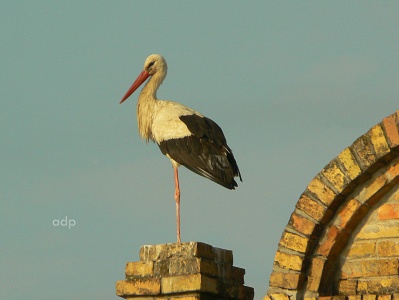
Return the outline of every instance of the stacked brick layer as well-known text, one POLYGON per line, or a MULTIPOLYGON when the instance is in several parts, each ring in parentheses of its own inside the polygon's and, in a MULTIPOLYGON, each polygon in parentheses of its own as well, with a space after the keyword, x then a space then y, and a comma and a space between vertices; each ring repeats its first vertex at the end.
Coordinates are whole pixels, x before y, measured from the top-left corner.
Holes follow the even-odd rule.
POLYGON ((188 242, 190 243, 150 245, 142 246, 140 250, 140 262, 127 262, 125 272, 126 279, 116 282, 116 295, 128 299, 169 299, 185 299, 189 300, 202 299, 233 299, 252 300, 254 296, 253 289, 244 285, 244 269, 233 266, 233 256, 232 251, 213 247, 207 244, 196 242, 188 242))
MULTIPOLYGON (((379 239, 378 235, 383 233, 382 226, 389 224, 389 240, 369 241, 363 240, 362 249, 371 252, 375 257, 369 257, 357 265, 353 265, 355 258, 346 266, 341 263, 345 259, 355 235, 360 229, 369 215, 386 199, 386 195, 395 193, 399 188, 399 132, 398 127, 399 111, 384 119, 355 141, 352 145, 345 149, 316 175, 299 199, 279 243, 270 280, 268 293, 264 298, 273 300, 315 298, 325 295, 336 295, 340 294, 351 295, 356 294, 357 300, 372 292, 382 294, 397 295, 399 288, 398 272, 393 271, 397 266, 397 254, 399 238, 399 226, 393 224, 392 219, 399 215, 399 204, 393 203, 380 209, 377 222, 385 222, 386 224, 379 223, 370 228, 369 234, 374 231, 374 239, 379 239), (374 285, 359 285, 359 278, 366 276, 370 268, 387 270, 368 274, 373 278, 380 281, 381 272, 388 272, 391 280, 379 289, 374 285), (353 275, 348 275, 344 270, 353 270, 353 275)), ((356 252, 357 245, 353 247, 352 254, 356 252)))

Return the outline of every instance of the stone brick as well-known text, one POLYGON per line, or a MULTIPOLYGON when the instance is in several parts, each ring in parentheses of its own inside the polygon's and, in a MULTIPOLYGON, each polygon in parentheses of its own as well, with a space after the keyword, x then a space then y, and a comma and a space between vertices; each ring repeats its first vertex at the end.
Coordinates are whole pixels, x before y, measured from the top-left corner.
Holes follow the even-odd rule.
POLYGON ((348 261, 342 266, 341 272, 341 278, 344 279, 357 278, 364 277, 381 276, 398 275, 398 259, 372 259, 370 260, 348 261))
POLYGON ((292 290, 297 288, 302 278, 301 274, 297 273, 285 273, 273 272, 270 277, 270 286, 273 287, 278 287, 286 289, 290 289, 292 290))
POLYGON ((303 257, 299 256, 300 255, 289 254, 278 251, 277 251, 275 256, 274 263, 277 265, 282 268, 299 271, 302 269, 303 257))
POLYGON ((350 221, 361 205, 356 199, 351 199, 345 203, 341 209, 338 214, 338 222, 335 224, 338 226, 345 229, 347 228, 347 223, 350 221))
POLYGON ((227 250, 219 248, 213 248, 214 256, 215 254, 214 259, 215 261, 227 264, 233 264, 233 254, 231 250, 227 250))
POLYGON ((395 239, 397 240, 390 240, 382 241, 378 243, 378 255, 381 257, 398 257, 399 255, 399 240, 395 239))
POLYGON ((349 148, 347 148, 341 152, 338 156, 339 161, 340 161, 346 170, 348 175, 351 180, 353 180, 359 176, 361 172, 361 170, 349 148))
POLYGON ((360 300, 362 299, 362 295, 348 295, 347 298, 347 300, 360 300))
POLYGON ((139 278, 131 280, 123 280, 117 281, 116 286, 116 293, 118 296, 141 295, 156 295, 160 293, 160 278, 147 278, 137 279, 139 278))
POLYGON ((399 134, 397 126, 398 111, 397 113, 391 115, 387 117, 382 121, 387 137, 388 143, 389 143, 391 147, 395 147, 399 145, 399 134))
POLYGON ((305 253, 307 248, 308 243, 308 239, 292 233, 288 232, 285 231, 280 241, 279 245, 289 249, 303 253, 305 253))
POLYGON ((125 272, 125 276, 128 277, 136 276, 141 277, 149 276, 153 275, 153 262, 145 262, 139 261, 141 262, 128 262, 126 265, 125 272))
POLYGON ((354 295, 356 294, 357 286, 357 280, 341 280, 339 283, 338 287, 338 291, 339 295, 354 295))
POLYGON ((325 260, 317 257, 316 257, 312 259, 312 261, 311 266, 308 278, 307 290, 314 292, 318 292, 322 275, 322 273, 324 268, 325 260))
POLYGON ((364 294, 366 295, 362 295, 362 300, 374 300, 376 299, 376 295, 370 294, 364 294))
POLYGON ((386 173, 386 176, 389 181, 391 181, 395 179, 399 176, 399 164, 398 159, 397 159, 393 161, 391 165, 388 169, 386 173))
POLYGON ((377 300, 391 300, 391 295, 377 295, 377 300))
POLYGON ((318 178, 314 178, 307 187, 310 192, 317 196, 318 199, 327 206, 331 204, 335 197, 336 196, 334 192, 328 187, 318 178))
POLYGON ((348 233, 335 226, 330 226, 332 227, 329 227, 326 233, 325 238, 321 241, 318 250, 317 248, 317 253, 323 256, 324 257, 329 257, 330 255, 334 255, 339 254, 335 251, 341 251, 342 247, 345 243, 349 235, 348 233))
POLYGON ((205 258, 211 260, 213 260, 215 255, 213 251, 213 247, 210 245, 204 243, 198 242, 197 242, 194 248, 193 255, 193 256, 201 258, 205 258))
POLYGON ((363 135, 355 141, 351 147, 356 154, 359 159, 360 165, 362 170, 365 170, 370 166, 375 163, 376 159, 376 158, 372 151, 371 150, 369 143, 366 136, 364 135, 363 135))
POLYGON ((285 294, 281 293, 272 293, 274 294, 270 294, 271 299, 274 300, 290 300, 289 296, 285 294))
POLYGON ((376 294, 391 294, 397 292, 399 289, 399 278, 397 277, 383 277, 381 278, 375 278, 364 280, 362 285, 361 287, 361 291, 365 293, 376 294))
POLYGON ((395 219, 399 219, 399 204, 395 203, 397 204, 385 204, 378 208, 377 213, 379 220, 386 220, 395 219))
POLYGON ((382 128, 378 124, 376 125, 370 129, 369 133, 372 145, 373 145, 377 157, 381 157, 386 154, 390 152, 390 149, 384 135, 382 128))
POLYGON ((298 202, 297 203, 297 208, 303 211, 317 221, 319 221, 322 219, 327 208, 321 204, 316 201, 313 200, 307 196, 303 194, 302 194, 298 202))
POLYGON ((352 244, 352 245, 347 256, 350 259, 367 258, 371 257, 375 257, 377 256, 376 247, 376 242, 370 242, 372 241, 365 243, 356 243, 352 244))
POLYGON ((322 171, 322 173, 325 177, 339 193, 343 191, 343 189, 347 186, 348 182, 346 178, 345 173, 340 169, 336 160, 332 160, 322 171))
POLYGON ((218 293, 218 283, 216 279, 208 277, 204 275, 198 274, 190 274, 192 275, 179 276, 175 276, 165 277, 161 278, 161 290, 163 294, 167 294, 185 292, 193 291, 206 292, 216 294, 218 293))
POLYGON ((381 224, 372 224, 363 226, 363 227, 357 235, 357 239, 362 240, 374 239, 383 238, 395 238, 399 236, 399 227, 395 224, 389 224, 383 223, 385 224, 379 223, 381 224))
POLYGON ((371 196, 372 197, 380 190, 385 186, 388 181, 387 177, 383 174, 373 179, 366 184, 363 191, 356 197, 359 202, 361 203, 365 203, 365 202, 370 200, 371 196))
POLYGON ((290 226, 297 231, 305 235, 310 236, 314 229, 316 224, 312 221, 304 217, 299 215, 294 212, 291 216, 289 223, 290 226))

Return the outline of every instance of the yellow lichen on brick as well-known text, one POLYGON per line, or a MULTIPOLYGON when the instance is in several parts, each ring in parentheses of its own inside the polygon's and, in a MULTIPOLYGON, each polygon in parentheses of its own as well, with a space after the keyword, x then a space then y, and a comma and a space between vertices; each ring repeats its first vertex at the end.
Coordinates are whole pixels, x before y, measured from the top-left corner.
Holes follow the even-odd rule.
POLYGON ((374 148, 377 157, 380 157, 388 153, 390 150, 381 127, 377 125, 370 129, 370 134, 371 142, 374 148))
POLYGON ((280 241, 280 245, 286 248, 297 251, 305 254, 308 243, 308 239, 305 238, 295 234, 288 232, 284 232, 282 237, 280 241))
POLYGON ((199 274, 190 274, 192 275, 180 276, 175 276, 165 277, 161 278, 161 287, 162 293, 167 294, 173 293, 194 291, 205 292, 216 294, 218 293, 218 283, 216 279, 212 278, 199 274))
POLYGON ((129 280, 123 280, 117 281, 116 286, 116 293, 118 296, 137 295, 156 295, 160 293, 160 278, 146 278, 144 279, 136 279, 131 281, 129 280))
POLYGON ((340 192, 345 188, 346 184, 345 175, 339 168, 336 162, 332 161, 324 168, 322 172, 329 182, 340 192))
POLYGON ((296 255, 284 253, 283 252, 277 251, 275 257, 275 262, 279 267, 293 270, 300 271, 302 267, 303 257, 296 255))
POLYGON ((345 168, 350 179, 353 180, 362 172, 349 148, 347 148, 341 152, 338 156, 338 158, 341 162, 345 168))
POLYGON ((141 262, 128 262, 126 265, 125 272, 125 276, 151 276, 153 273, 153 262, 145 262, 139 261, 141 262))
POLYGON ((335 197, 335 195, 333 191, 328 187, 318 178, 314 178, 310 183, 308 186, 308 190, 312 193, 316 195, 321 202, 328 206, 332 202, 335 197))

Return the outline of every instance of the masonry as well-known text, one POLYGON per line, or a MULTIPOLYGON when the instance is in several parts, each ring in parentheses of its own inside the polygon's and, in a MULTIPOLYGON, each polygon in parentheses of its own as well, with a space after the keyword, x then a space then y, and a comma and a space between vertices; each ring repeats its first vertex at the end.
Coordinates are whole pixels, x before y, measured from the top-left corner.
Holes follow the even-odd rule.
MULTIPOLYGON (((297 200, 287 224, 282 233, 275 256, 267 293, 263 300, 314 300, 318 299, 367 300, 395 300, 399 298, 399 110, 383 120, 357 139, 327 164, 312 180, 297 200)), ((175 244, 143 246, 140 252, 140 262, 128 263, 126 267, 126 279, 116 282, 117 295, 127 299, 253 299, 254 295, 253 289, 244 285, 244 269, 234 267, 230 250, 218 249, 206 244, 193 242, 183 244, 179 247, 175 244)))

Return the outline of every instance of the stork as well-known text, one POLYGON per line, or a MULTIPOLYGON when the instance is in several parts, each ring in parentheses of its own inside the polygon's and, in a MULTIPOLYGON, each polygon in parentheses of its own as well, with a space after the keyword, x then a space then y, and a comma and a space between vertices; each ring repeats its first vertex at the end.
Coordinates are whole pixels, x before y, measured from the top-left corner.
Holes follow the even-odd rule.
POLYGON ((173 166, 175 189, 174 197, 176 204, 176 219, 177 241, 180 245, 180 191, 178 173, 178 168, 181 164, 192 171, 217 183, 228 189, 234 190, 237 184, 234 178, 238 176, 242 182, 241 175, 232 151, 227 144, 222 130, 215 122, 192 109, 176 102, 157 99, 157 91, 167 74, 167 64, 163 56, 156 54, 152 54, 145 61, 143 70, 125 94, 120 102, 124 102, 146 79, 150 77, 139 95, 137 106, 137 117, 139 134, 147 142, 151 140, 157 143, 162 153, 169 158, 173 166))

